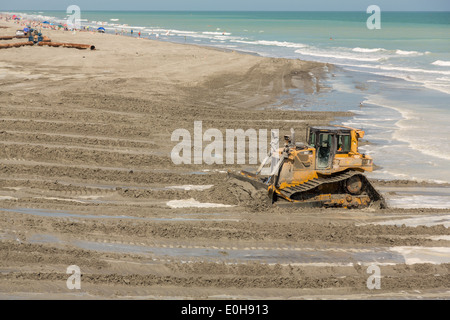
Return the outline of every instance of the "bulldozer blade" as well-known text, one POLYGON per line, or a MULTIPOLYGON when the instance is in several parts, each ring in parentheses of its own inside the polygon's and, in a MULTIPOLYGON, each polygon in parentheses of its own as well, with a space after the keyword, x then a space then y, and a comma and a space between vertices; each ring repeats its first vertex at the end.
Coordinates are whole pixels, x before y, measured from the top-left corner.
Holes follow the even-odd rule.
POLYGON ((252 184, 255 188, 260 190, 262 189, 267 190, 268 186, 262 182, 257 180, 256 176, 254 176, 254 174, 244 171, 242 171, 238 174, 228 171, 228 177, 230 178, 234 178, 252 184))

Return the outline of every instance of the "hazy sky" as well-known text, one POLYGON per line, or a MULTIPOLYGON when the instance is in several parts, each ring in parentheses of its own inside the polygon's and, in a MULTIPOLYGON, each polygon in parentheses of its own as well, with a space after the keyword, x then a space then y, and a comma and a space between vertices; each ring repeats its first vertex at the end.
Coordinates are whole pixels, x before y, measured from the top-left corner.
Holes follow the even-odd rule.
POLYGON ((69 5, 77 5, 83 10, 188 10, 205 10, 218 11, 222 10, 239 11, 264 11, 268 10, 293 11, 364 11, 370 5, 374 4, 379 6, 382 11, 450 11, 450 0, 219 0, 130 0, 46 0, 42 1, 36 0, 23 0, 17 1, 1 0, 0 11, 11 10, 60 10, 64 11, 69 5))

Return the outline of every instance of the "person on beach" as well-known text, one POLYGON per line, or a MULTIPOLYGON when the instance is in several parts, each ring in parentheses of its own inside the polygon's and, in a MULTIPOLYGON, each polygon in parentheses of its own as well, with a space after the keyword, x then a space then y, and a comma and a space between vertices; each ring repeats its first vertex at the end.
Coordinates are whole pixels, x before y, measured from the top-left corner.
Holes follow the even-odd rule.
POLYGON ((140 30, 138 34, 139 38, 141 37, 141 32, 140 30))

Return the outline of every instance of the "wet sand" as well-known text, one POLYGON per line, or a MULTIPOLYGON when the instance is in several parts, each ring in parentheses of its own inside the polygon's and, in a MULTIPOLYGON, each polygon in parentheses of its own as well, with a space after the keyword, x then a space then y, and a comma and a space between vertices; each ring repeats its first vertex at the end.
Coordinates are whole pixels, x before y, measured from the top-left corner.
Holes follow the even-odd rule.
MULTIPOLYGON (((448 228, 450 209, 426 209, 351 210, 335 209, 292 209, 273 207, 258 193, 227 178, 226 170, 236 170, 249 165, 173 165, 169 154, 176 143, 171 141, 171 132, 182 127, 193 133, 194 121, 203 121, 203 128, 232 129, 279 129, 282 136, 294 126, 300 139, 307 126, 326 124, 345 113, 282 111, 271 107, 282 96, 288 100, 287 89, 296 88, 310 94, 321 90, 321 80, 333 66, 297 60, 275 59, 186 45, 83 32, 44 31, 53 41, 95 44, 96 51, 43 47, 28 47, 0 50, 0 251, 0 298, 13 299, 105 299, 228 299, 445 298, 450 297, 450 232, 448 228), (66 268, 71 265, 79 266, 83 275, 81 290, 73 291, 66 288, 66 268), (370 290, 366 287, 368 266, 374 263, 381 268, 381 290, 370 290)), ((378 181, 380 187, 410 188, 411 183, 378 181)), ((8 24, 14 28, 0 29, 0 35, 12 35, 18 25, 8 24)))

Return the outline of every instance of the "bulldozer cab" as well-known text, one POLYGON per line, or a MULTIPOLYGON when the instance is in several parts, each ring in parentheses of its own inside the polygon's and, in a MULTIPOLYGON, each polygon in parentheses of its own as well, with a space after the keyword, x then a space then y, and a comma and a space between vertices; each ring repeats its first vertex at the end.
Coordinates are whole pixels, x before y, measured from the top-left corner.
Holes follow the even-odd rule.
POLYGON ((349 128, 341 127, 334 127, 330 126, 328 127, 311 127, 309 133, 309 138, 308 140, 309 146, 316 149, 316 169, 321 170, 331 168, 335 154, 348 154, 351 150, 351 131, 349 128))

